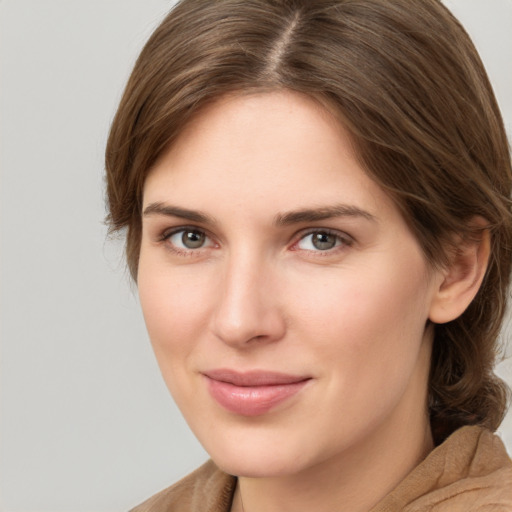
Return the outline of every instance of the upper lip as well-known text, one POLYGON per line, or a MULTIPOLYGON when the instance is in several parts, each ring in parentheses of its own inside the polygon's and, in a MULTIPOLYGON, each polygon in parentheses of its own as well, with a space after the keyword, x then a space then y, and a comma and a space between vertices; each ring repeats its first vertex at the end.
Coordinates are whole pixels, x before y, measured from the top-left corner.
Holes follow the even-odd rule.
POLYGON ((214 380, 224 382, 238 386, 249 387, 292 384, 311 379, 307 376, 300 376, 271 371, 259 370, 255 370, 242 372, 229 369, 216 369, 203 372, 203 375, 214 380))

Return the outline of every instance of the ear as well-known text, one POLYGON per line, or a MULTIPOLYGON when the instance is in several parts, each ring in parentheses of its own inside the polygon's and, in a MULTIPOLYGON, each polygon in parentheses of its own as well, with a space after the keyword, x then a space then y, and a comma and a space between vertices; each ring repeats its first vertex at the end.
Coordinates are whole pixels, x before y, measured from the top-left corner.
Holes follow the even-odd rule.
POLYGON ((488 264, 490 252, 490 232, 485 228, 487 224, 483 218, 477 217, 470 223, 475 226, 474 233, 470 240, 460 240, 451 256, 449 265, 441 271, 440 283, 435 292, 431 305, 429 319, 434 323, 442 324, 456 319, 465 311, 476 295, 482 283, 488 264))

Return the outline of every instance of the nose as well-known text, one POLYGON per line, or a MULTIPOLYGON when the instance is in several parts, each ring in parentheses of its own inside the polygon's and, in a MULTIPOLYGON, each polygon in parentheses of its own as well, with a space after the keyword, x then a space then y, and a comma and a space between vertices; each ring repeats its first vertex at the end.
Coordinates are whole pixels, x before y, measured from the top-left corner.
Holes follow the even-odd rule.
POLYGON ((212 331, 214 335, 230 346, 241 348, 247 348, 256 342, 259 344, 277 341, 284 336, 286 329, 286 322, 280 307, 278 298, 279 294, 275 287, 278 283, 275 278, 276 274, 270 262, 266 264, 250 256, 233 257, 226 264, 219 290, 219 294, 213 317, 212 331))

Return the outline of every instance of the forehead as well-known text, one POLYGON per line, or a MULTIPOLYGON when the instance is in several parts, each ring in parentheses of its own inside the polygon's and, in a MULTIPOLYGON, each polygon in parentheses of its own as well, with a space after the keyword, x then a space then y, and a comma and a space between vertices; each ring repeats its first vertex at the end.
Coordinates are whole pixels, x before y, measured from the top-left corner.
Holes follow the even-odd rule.
MULTIPOLYGON (((267 135, 272 132, 279 136, 273 138, 276 147, 283 150, 283 142, 290 148, 295 144, 295 152, 301 147, 305 150, 310 148, 302 143, 306 141, 317 146, 331 142, 333 137, 344 140, 339 149, 353 154, 350 133, 331 112, 336 112, 335 108, 325 106, 313 97, 300 93, 284 89, 261 92, 239 92, 224 95, 201 107, 185 125, 167 152, 177 155, 186 151, 192 145, 195 153, 201 146, 212 152, 212 147, 207 148, 208 143, 217 148, 221 147, 228 159, 233 151, 253 150, 257 144, 264 144, 261 149, 271 149, 267 135), (231 135, 229 143, 225 144, 227 135, 231 135), (231 136, 236 132, 236 137, 231 136)), ((256 156, 251 152, 251 159, 256 156)))
POLYGON ((144 204, 167 201, 197 203, 220 210, 238 205, 241 211, 290 210, 305 206, 346 203, 376 213, 383 208, 395 208, 391 200, 374 181, 369 178, 358 162, 349 133, 335 117, 315 100, 305 95, 288 91, 275 91, 248 95, 226 96, 202 109, 187 125, 175 142, 159 160, 151 171, 145 183, 144 204))

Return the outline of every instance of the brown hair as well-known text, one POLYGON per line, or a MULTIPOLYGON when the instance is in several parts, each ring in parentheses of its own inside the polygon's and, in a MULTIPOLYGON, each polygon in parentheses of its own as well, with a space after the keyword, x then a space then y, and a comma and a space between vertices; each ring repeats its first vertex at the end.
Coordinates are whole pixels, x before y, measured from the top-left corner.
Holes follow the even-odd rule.
POLYGON ((434 434, 438 442, 462 424, 481 424, 495 430, 502 420, 506 403, 506 386, 492 374, 498 334, 503 320, 512 262, 511 162, 504 127, 488 78, 470 38, 449 11, 436 0, 181 0, 154 32, 139 56, 114 119, 106 151, 109 216, 112 231, 127 228, 127 260, 132 276, 136 279, 141 237, 141 206, 144 181, 153 164, 200 108, 222 95, 285 88, 313 96, 337 114, 351 133, 362 164, 370 176, 392 196, 433 266, 446 263, 453 235, 471 237, 471 219, 479 215, 487 221, 491 239, 491 255, 486 276, 477 296, 460 318, 436 327, 431 367, 430 410, 434 434))

